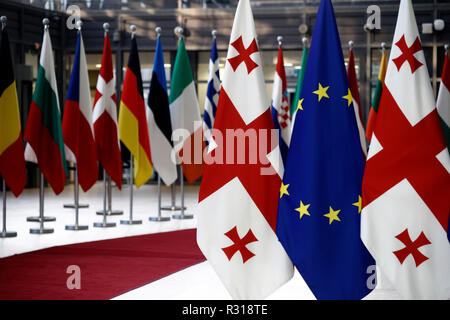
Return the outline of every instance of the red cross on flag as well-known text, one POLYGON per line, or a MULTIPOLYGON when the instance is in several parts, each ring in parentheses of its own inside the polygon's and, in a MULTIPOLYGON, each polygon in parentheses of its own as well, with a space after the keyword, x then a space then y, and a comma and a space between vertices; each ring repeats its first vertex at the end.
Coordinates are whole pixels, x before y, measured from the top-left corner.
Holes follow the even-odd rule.
POLYGON ((276 236, 277 209, 282 172, 282 165, 277 133, 275 132, 264 80, 261 58, 257 42, 253 17, 249 1, 241 0, 238 4, 231 34, 230 41, 211 142, 209 146, 199 197, 199 215, 197 237, 198 245, 219 276, 232 298, 239 299, 263 299, 290 279, 293 275, 293 266, 276 236))
POLYGON ((368 155, 363 181, 362 199, 363 203, 361 222, 361 237, 377 264, 403 298, 410 299, 450 299, 450 246, 447 235, 450 206, 450 160, 438 116, 411 0, 401 0, 399 13, 379 109, 368 155))

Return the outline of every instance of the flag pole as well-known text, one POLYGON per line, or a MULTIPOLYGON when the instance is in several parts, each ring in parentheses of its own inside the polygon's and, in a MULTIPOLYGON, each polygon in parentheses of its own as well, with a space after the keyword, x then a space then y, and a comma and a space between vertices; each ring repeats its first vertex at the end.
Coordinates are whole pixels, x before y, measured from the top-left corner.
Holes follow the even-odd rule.
MULTIPOLYGON (((42 171, 40 171, 40 176, 39 205, 39 209, 40 215, 38 216, 33 216, 27 217, 27 221, 30 222, 38 222, 42 225, 40 225, 40 229, 30 229, 30 233, 36 234, 35 233, 41 234, 46 233, 52 233, 54 229, 44 229, 43 226, 43 222, 51 222, 56 220, 56 217, 46 216, 43 215, 44 197, 44 190, 43 192, 44 184, 44 179, 42 171), (49 232, 43 232, 43 230, 49 230, 49 232)), ((49 29, 50 22, 48 18, 43 18, 42 22, 44 26, 44 32, 49 29)))
MULTIPOLYGON (((74 195, 75 199, 74 203, 75 215, 75 224, 73 225, 66 225, 65 228, 67 230, 79 231, 80 230, 88 230, 89 227, 86 225, 79 225, 79 210, 80 206, 79 201, 79 184, 77 164, 75 164, 74 170, 75 174, 74 189, 74 195)), ((82 21, 78 21, 77 24, 78 33, 81 33, 81 29, 83 24, 82 21)))
MULTIPOLYGON (((180 177, 179 175, 180 183, 180 187, 181 207, 181 213, 172 215, 173 220, 174 219, 181 219, 179 220, 188 219, 192 219, 194 215, 185 215, 184 213, 186 209, 184 205, 184 181, 183 168, 181 164, 180 166, 180 177)), ((180 27, 176 27, 174 31, 179 40, 183 39, 184 30, 183 28, 179 26, 180 27)))
MULTIPOLYGON (((108 191, 104 193, 105 198, 106 196, 107 202, 107 207, 104 206, 104 209, 96 212, 97 215, 102 215, 111 216, 122 215, 124 211, 120 210, 112 210, 112 188, 111 177, 107 173, 105 169, 103 169, 103 173, 106 178, 106 186, 104 183, 104 187, 108 191)), ((110 27, 109 23, 105 23, 104 22, 103 27, 105 31, 105 37, 108 32, 110 27)))
MULTIPOLYGON (((170 217, 162 217, 161 214, 161 178, 159 174, 158 175, 158 216, 156 217, 149 217, 149 221, 160 222, 166 221, 170 221, 170 217)), ((162 27, 156 27, 155 30, 158 39, 160 38, 162 29, 160 28, 162 27)), ((174 200, 172 203, 174 207, 174 200)), ((174 186, 174 184, 171 185, 174 186)))
MULTIPOLYGON (((8 238, 15 237, 17 236, 17 232, 11 231, 8 232, 6 228, 6 184, 4 179, 3 177, 2 185, 2 189, 3 207, 3 228, 1 233, 0 234, 0 238, 8 238)), ((6 17, 2 16, 1 19, 3 29, 4 28, 3 24, 5 19, 6 22, 6 17)))
MULTIPOLYGON (((161 208, 162 210, 175 211, 186 210, 186 207, 182 206, 177 206, 176 203, 176 187, 175 183, 177 182, 174 182, 171 186, 171 205, 169 206, 164 206, 161 208)), ((176 27, 174 31, 176 36, 180 38, 181 36, 182 38, 183 28, 181 27, 176 27)))
MULTIPOLYGON (((108 223, 107 220, 107 214, 108 216, 107 207, 107 198, 109 199, 108 204, 110 204, 111 191, 110 189, 111 185, 110 182, 110 178, 105 169, 104 167, 103 169, 103 185, 104 189, 103 200, 103 210, 101 211, 97 211, 97 214, 103 215, 103 221, 101 222, 94 222, 94 227, 104 228, 109 227, 115 227, 116 223, 112 222, 108 223), (107 183, 108 180, 108 185, 107 183)), ((110 26, 108 22, 103 24, 104 32, 104 36, 106 37, 108 35, 110 26)))
POLYGON ((449 44, 446 44, 444 45, 445 55, 448 55, 449 49, 449 44))
MULTIPOLYGON (((76 207, 75 203, 72 204, 64 204, 63 207, 66 208, 72 209, 76 208, 76 207)), ((88 208, 89 206, 89 204, 78 204, 78 208, 88 208)), ((76 171, 77 173, 76 167, 69 167, 68 170, 71 170, 75 172, 76 175, 76 171)), ((74 188, 74 200, 76 197, 76 192, 74 188)), ((75 200, 73 201, 75 202, 75 200)))
MULTIPOLYGON (((123 224, 129 225, 142 224, 142 220, 133 220, 133 197, 134 171, 133 158, 133 154, 130 152, 129 180, 130 194, 130 209, 129 220, 121 220, 120 223, 123 224)), ((136 26, 131 24, 130 28, 131 32, 131 39, 135 39, 136 30, 136 26)))

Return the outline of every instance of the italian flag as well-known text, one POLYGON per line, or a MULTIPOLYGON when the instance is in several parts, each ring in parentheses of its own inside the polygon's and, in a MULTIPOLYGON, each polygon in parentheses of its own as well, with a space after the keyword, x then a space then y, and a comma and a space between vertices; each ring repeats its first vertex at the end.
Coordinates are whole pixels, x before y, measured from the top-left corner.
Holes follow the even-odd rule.
POLYGON ((383 90, 384 82, 386 74, 387 66, 387 58, 385 50, 383 48, 383 52, 382 59, 380 65, 380 69, 377 83, 375 91, 373 97, 372 101, 372 105, 370 109, 369 117, 366 128, 366 137, 370 143, 372 135, 374 130, 376 117, 377 115, 383 90))
POLYGON ((44 34, 39 65, 38 76, 31 104, 24 134, 25 138, 28 143, 25 150, 25 160, 38 164, 41 171, 49 183, 55 193, 58 194, 63 190, 66 177, 68 173, 67 169, 63 138, 61 124, 61 117, 59 105, 55 72, 52 47, 49 32, 46 28, 44 34))
POLYGON ((169 98, 171 114, 172 127, 175 132, 172 137, 175 143, 174 149, 183 167, 184 175, 189 183, 192 183, 202 176, 203 172, 203 152, 205 145, 203 138, 203 128, 195 86, 188 55, 186 51, 183 38, 181 38, 176 57, 172 77, 170 94, 169 98))
POLYGON ((437 101, 437 108, 440 120, 447 146, 447 147, 450 152, 450 64, 448 51, 445 56, 443 71, 442 71, 440 88, 437 101))

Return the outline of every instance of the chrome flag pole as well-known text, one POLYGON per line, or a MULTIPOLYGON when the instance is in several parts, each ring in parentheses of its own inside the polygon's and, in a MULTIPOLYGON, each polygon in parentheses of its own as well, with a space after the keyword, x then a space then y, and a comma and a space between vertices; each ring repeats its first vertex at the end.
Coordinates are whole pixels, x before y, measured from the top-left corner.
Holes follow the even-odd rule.
POLYGON ((121 220, 120 223, 122 224, 131 225, 142 224, 142 220, 133 220, 133 193, 134 175, 133 156, 131 152, 130 153, 130 162, 129 171, 130 169, 129 176, 130 197, 130 207, 129 219, 127 220, 121 220))
POLYGON ((184 205, 184 181, 183 168, 180 164, 180 183, 181 203, 181 213, 179 214, 172 215, 172 218, 175 219, 181 219, 179 220, 188 219, 192 219, 193 217, 193 215, 187 215, 184 213, 186 208, 184 205))
POLYGON ((65 228, 67 230, 79 231, 80 230, 88 230, 89 227, 86 225, 79 225, 79 190, 78 171, 76 166, 75 168, 75 205, 74 203, 75 211, 75 224, 73 225, 66 225, 65 228))
MULTIPOLYGON (((8 238, 15 237, 17 236, 17 232, 12 231, 8 232, 6 228, 6 184, 4 179, 3 178, 2 188, 3 208, 3 226, 2 231, 0 234, 0 238, 8 238)), ((2 20, 2 25, 3 23, 3 18, 2 20)))
POLYGON ((54 232, 54 229, 50 228, 46 229, 45 227, 44 229, 44 222, 49 221, 54 221, 57 219, 53 217, 44 217, 44 176, 42 172, 40 172, 40 176, 39 201, 39 217, 31 217, 27 218, 27 221, 36 221, 40 223, 40 227, 38 228, 30 228, 30 233, 33 234, 49 234, 54 232), (36 219, 34 220, 29 220, 31 219, 36 219), (54 219, 52 220, 49 219, 54 219))

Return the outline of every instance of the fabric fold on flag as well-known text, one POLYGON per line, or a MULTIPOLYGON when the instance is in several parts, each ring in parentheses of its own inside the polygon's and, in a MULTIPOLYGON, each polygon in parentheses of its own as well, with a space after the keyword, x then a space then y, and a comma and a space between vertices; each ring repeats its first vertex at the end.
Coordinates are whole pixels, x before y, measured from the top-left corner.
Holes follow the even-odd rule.
POLYGON ((278 196, 281 181, 279 167, 281 157, 278 142, 278 137, 274 132, 274 125, 265 86, 261 59, 250 2, 246 0, 240 0, 237 7, 232 29, 212 137, 199 193, 197 241, 199 246, 230 294, 233 299, 263 299, 289 280, 293 275, 293 266, 275 234, 278 196))
POLYGON ((3 178, 6 184, 17 198, 20 195, 26 184, 27 180, 27 176, 24 157, 24 149, 21 131, 20 115, 14 74, 13 63, 7 30, 5 26, 1 32, 0 53, 0 67, 3 73, 0 79, 0 174, 3 178))
POLYGON ((450 207, 450 158, 442 131, 427 67, 411 0, 401 0, 384 84, 365 169, 362 190, 361 237, 384 274, 403 298, 410 299, 450 299, 450 247, 447 235, 450 207))
POLYGON ((279 130, 280 139, 279 140, 279 145, 283 162, 285 162, 287 155, 290 142, 291 132, 290 111, 287 96, 287 82, 285 70, 282 46, 280 44, 279 46, 276 70, 274 76, 271 110, 274 123, 275 129, 279 130))
POLYGON ((200 113, 196 90, 188 55, 185 47, 183 38, 181 38, 179 44, 171 79, 171 86, 169 98, 172 127, 175 134, 175 141, 174 150, 180 160, 183 170, 183 174, 189 183, 193 183, 202 176, 204 167, 203 156, 203 151, 205 148, 202 120, 200 113), (181 137, 181 141, 176 140, 181 137))
POLYGON ((53 52, 49 31, 48 29, 44 29, 44 33, 40 58, 38 71, 38 75, 29 111, 24 134, 25 139, 28 143, 25 149, 25 160, 39 164, 39 168, 55 193, 58 194, 62 192, 64 188, 66 178, 68 174, 62 128, 57 86, 54 63, 53 52))
POLYGON ((140 64, 136 38, 132 36, 130 54, 124 80, 121 98, 119 114, 119 135, 121 140, 134 157, 134 174, 136 187, 139 187, 148 181, 153 174, 152 160, 148 130, 145 102, 143 96, 143 88, 140 64))
POLYGON ((350 91, 350 98, 349 103, 352 103, 354 110, 358 128, 359 136, 360 136, 361 148, 365 159, 367 156, 367 147, 364 128, 363 124, 362 111, 359 92, 355 64, 354 54, 352 48, 349 51, 349 59, 347 71, 347 75, 349 83, 350 91))
POLYGON ((278 238, 301 275, 317 299, 361 299, 371 292, 373 288, 368 286, 368 279, 371 274, 369 267, 376 265, 360 238, 360 220, 361 188, 364 166, 364 160, 342 52, 341 45, 331 0, 321 0, 312 38, 305 74, 305 79, 300 98, 303 108, 298 111, 279 195, 277 232, 278 238))
POLYGON ((366 127, 366 138, 370 143, 372 136, 375 125, 376 119, 377 114, 379 109, 380 101, 383 89, 384 83, 387 67, 387 56, 385 50, 383 50, 382 57, 380 64, 380 69, 376 86, 375 90, 373 95, 371 109, 370 107, 369 115, 366 127))
POLYGON ((98 159, 101 164, 107 173, 121 190, 123 172, 121 155, 117 124, 117 108, 116 103, 115 80, 113 73, 112 53, 109 35, 107 32, 104 37, 104 47, 102 57, 101 66, 97 82, 93 111, 93 122, 95 138, 97 149, 98 159))
POLYGON ((162 45, 160 37, 158 37, 149 94, 148 96, 147 119, 153 166, 165 184, 170 185, 176 181, 177 177, 176 159, 172 159, 173 146, 171 138, 172 132, 171 120, 167 88, 162 45))
POLYGON ((214 120, 216 115, 221 83, 220 80, 219 59, 217 51, 216 40, 214 37, 211 52, 211 56, 209 62, 209 71, 207 88, 207 92, 204 107, 204 115, 203 119, 204 127, 204 131, 207 142, 210 138, 210 132, 212 129, 214 124, 214 120))

